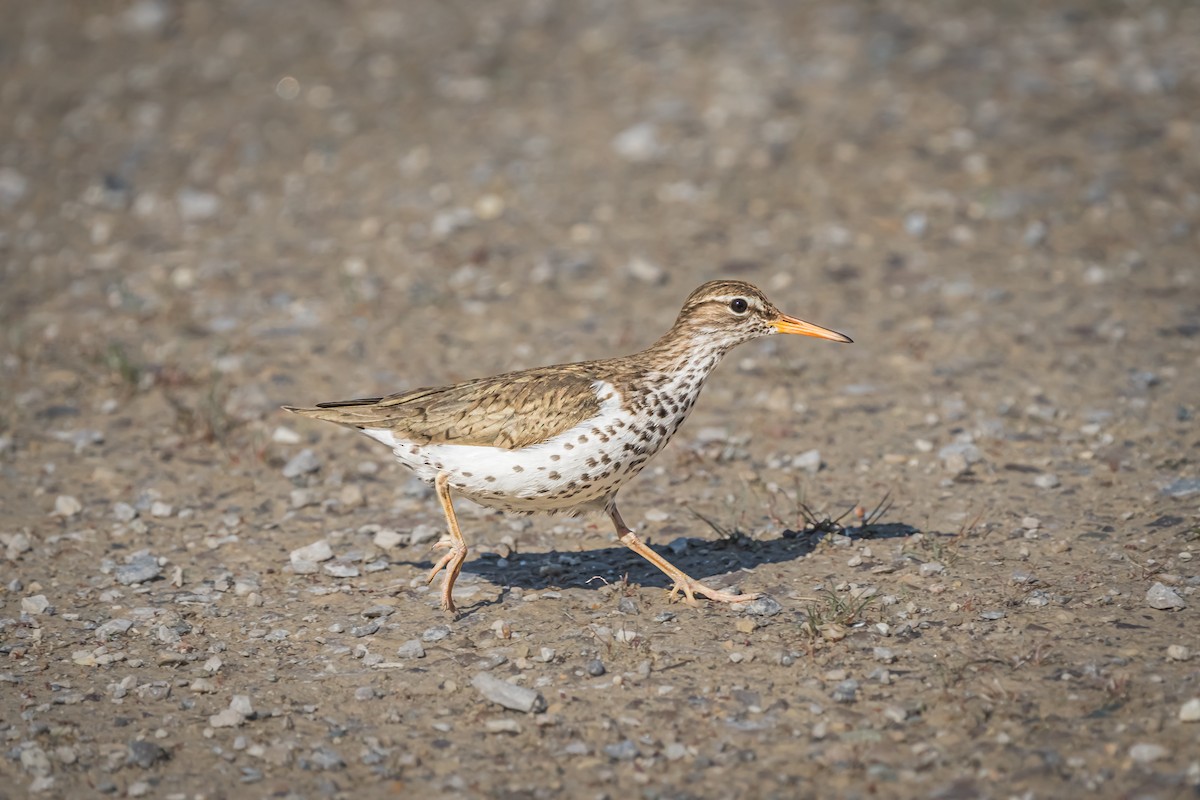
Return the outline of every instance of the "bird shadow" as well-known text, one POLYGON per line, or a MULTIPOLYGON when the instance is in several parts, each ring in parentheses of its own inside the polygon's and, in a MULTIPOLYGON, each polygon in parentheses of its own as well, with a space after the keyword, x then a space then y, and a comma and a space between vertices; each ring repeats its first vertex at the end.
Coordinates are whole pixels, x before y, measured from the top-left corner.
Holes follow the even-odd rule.
MULTIPOLYGON (((576 588, 597 590, 608 584, 623 581, 638 585, 671 587, 671 580, 646 560, 624 546, 610 546, 581 551, 517 552, 504 559, 497 553, 485 552, 464 564, 463 570, 500 587, 533 590, 576 588)), ((781 563, 805 557, 831 536, 847 537, 854 541, 886 540, 907 537, 920 531, 917 527, 903 523, 868 524, 860 528, 786 530, 776 538, 759 540, 743 535, 713 539, 692 537, 674 540, 671 546, 649 545, 654 550, 686 573, 699 580, 752 569, 766 564, 781 563)), ((405 561, 396 563, 427 569, 433 561, 405 561)))

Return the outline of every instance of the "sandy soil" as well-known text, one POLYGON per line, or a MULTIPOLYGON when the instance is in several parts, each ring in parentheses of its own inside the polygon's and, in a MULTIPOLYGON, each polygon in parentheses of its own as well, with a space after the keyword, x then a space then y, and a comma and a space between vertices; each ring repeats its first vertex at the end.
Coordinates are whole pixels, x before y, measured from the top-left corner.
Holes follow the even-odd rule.
POLYGON ((1200 8, 1189 2, 550 3, 220 2, 71 2, 9 3, 0 35, 0 544, 4 549, 0 623, 0 796, 577 797, 1194 797, 1200 781, 1200 352, 1200 8), (660 573, 620 546, 603 519, 517 518, 461 505, 473 552, 457 593, 465 613, 448 619, 422 580, 443 521, 432 495, 365 437, 281 414, 276 407, 444 383, 507 369, 630 352, 659 336, 693 286, 719 275, 754 281, 785 311, 851 334, 853 347, 782 337, 740 348, 718 370, 682 433, 622 495, 626 519, 686 571, 772 598, 749 608, 669 603, 660 573), (474 685, 482 673, 536 691, 504 709, 474 685))

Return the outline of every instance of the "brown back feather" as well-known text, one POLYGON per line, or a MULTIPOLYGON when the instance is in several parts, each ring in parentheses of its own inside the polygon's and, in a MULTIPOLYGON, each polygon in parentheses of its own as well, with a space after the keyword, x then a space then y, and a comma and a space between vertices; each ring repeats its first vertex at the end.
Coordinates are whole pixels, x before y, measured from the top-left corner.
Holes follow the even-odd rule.
POLYGON ((421 444, 436 443, 487 446, 515 449, 544 441, 599 413, 600 405, 593 387, 596 378, 588 374, 587 363, 541 368, 475 380, 451 386, 421 388, 384 397, 322 403, 311 409, 284 407, 295 413, 357 428, 390 429, 399 438, 421 444))

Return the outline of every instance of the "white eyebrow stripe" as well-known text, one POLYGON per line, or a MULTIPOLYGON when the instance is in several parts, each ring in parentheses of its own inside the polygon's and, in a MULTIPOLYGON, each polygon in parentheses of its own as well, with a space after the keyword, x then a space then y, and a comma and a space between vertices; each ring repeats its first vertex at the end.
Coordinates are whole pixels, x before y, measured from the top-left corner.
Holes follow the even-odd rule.
POLYGON ((748 305, 758 308, 764 307, 756 297, 736 294, 715 296, 710 299, 723 303, 728 303, 735 299, 742 299, 746 301, 748 305))

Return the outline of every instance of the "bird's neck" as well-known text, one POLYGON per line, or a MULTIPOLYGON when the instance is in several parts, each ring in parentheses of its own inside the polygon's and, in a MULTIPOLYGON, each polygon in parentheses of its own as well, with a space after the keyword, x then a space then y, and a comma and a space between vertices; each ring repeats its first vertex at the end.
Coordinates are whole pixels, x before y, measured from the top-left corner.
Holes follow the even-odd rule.
POLYGON ((689 384, 693 384, 698 392, 699 387, 733 345, 703 330, 693 330, 676 325, 646 350, 638 354, 638 359, 647 373, 657 373, 669 382, 687 377, 689 384))

